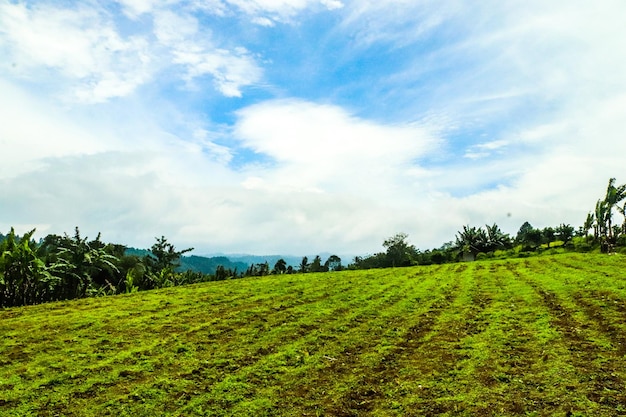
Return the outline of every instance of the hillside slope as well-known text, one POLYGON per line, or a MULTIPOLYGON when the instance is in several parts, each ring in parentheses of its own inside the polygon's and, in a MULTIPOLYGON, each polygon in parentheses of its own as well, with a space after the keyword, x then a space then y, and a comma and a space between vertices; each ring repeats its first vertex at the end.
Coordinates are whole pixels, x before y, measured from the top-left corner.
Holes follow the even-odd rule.
POLYGON ((339 416, 500 415, 626 415, 626 257, 570 254, 558 256, 393 269, 268 277, 219 282, 133 294, 0 310, 0 415, 150 416, 159 415, 192 416, 292 416, 315 415, 339 416))

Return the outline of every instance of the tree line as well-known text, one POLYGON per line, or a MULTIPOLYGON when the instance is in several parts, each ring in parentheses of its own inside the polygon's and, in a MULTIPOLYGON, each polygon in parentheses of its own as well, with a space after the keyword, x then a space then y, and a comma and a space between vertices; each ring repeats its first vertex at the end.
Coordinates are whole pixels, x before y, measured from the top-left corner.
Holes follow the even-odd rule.
POLYGON ((457 233, 454 240, 434 249, 422 251, 409 243, 407 234, 399 233, 385 240, 382 245, 385 251, 368 256, 358 256, 345 268, 338 256, 332 255, 325 261, 318 255, 310 262, 306 255, 298 266, 287 265, 284 259, 280 259, 271 267, 268 262, 252 264, 244 271, 218 266, 214 274, 178 270, 181 256, 194 249, 177 250, 164 236, 157 238, 146 256, 139 256, 127 253, 127 246, 102 242, 100 234, 92 240, 82 236, 77 227, 73 235, 49 235, 37 242, 33 239, 34 229, 20 237, 11 229, 7 236, 0 234, 0 308, 95 296, 117 294, 210 281, 281 274, 339 271, 345 269, 364 269, 436 264, 480 259, 530 255, 548 250, 599 251, 610 253, 617 251, 626 253, 626 185, 616 185, 616 178, 610 178, 604 197, 597 201, 595 208, 589 212, 582 226, 576 229, 567 223, 540 229, 525 221, 514 238, 503 232, 497 224, 477 227, 466 225, 457 233), (614 217, 615 211, 623 216, 622 224, 615 224, 614 217))
POLYGON ((616 179, 611 177, 604 196, 597 201, 595 209, 589 212, 582 226, 577 229, 567 223, 541 228, 535 228, 528 222, 523 223, 514 237, 503 232, 497 224, 480 227, 466 225, 455 235, 455 240, 446 243, 440 247, 429 250, 421 251, 409 243, 405 233, 399 233, 382 242, 386 250, 366 257, 355 257, 352 263, 348 265, 348 269, 364 269, 403 266, 437 264, 489 258, 523 257, 546 251, 571 251, 586 252, 597 250, 605 253, 626 252, 626 185, 616 185, 616 179), (615 224, 614 219, 615 211, 623 216, 621 224, 615 224))
POLYGON ((92 240, 82 236, 77 227, 73 235, 59 235, 51 234, 38 241, 33 240, 35 229, 19 237, 12 227, 7 235, 0 234, 0 308, 43 303, 53 301, 126 293, 203 282, 258 276, 304 272, 320 272, 342 269, 340 257, 333 255, 323 264, 318 255, 310 265, 305 259, 298 269, 294 268, 280 258, 271 269, 268 263, 252 264, 244 272, 219 265, 213 275, 189 270, 179 271, 181 257, 194 248, 179 250, 163 236, 157 239, 145 256, 129 254, 125 245, 102 242, 100 234, 92 240))

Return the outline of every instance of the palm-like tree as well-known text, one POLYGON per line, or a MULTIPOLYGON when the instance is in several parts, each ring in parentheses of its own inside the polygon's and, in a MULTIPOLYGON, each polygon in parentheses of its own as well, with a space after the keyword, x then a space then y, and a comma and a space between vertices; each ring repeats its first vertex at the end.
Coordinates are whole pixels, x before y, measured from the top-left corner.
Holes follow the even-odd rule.
MULTIPOLYGON (((594 228, 594 224, 595 218, 594 214, 590 212, 591 213, 588 213, 585 221, 582 227, 585 233, 585 237, 589 237, 589 230, 593 228, 594 228)), ((596 237, 597 239, 597 234, 596 237)))
POLYGON ((4 241, 0 243, 0 307, 7 307, 38 303, 52 300, 55 287, 59 284, 59 279, 51 274, 43 261, 37 256, 36 249, 37 244, 32 239, 34 229, 20 238, 16 236, 13 227, 4 241))
POLYGON ((507 248, 510 244, 510 236, 502 232, 498 225, 494 223, 492 226, 486 225, 487 245, 487 249, 491 251, 498 249, 502 249, 507 248))
POLYGON ((488 237, 484 230, 481 228, 467 226, 463 226, 463 230, 458 232, 456 239, 456 245, 463 253, 471 253, 474 258, 479 253, 484 251, 487 245, 488 237))
POLYGON ((594 213, 595 217, 594 234, 596 238, 602 237, 606 238, 607 234, 606 235, 608 216, 608 207, 606 201, 602 200, 598 200, 596 204, 594 213))
POLYGON ((612 214, 613 208, 617 206, 617 204, 626 198, 626 184, 615 186, 616 178, 611 178, 608 183, 605 200, 604 200, 607 209, 606 218, 608 237, 611 241, 613 239, 612 220, 612 214))
POLYGON ((618 206, 616 207, 618 211, 624 218, 621 228, 621 232, 622 234, 626 234, 626 203, 622 206, 618 206))

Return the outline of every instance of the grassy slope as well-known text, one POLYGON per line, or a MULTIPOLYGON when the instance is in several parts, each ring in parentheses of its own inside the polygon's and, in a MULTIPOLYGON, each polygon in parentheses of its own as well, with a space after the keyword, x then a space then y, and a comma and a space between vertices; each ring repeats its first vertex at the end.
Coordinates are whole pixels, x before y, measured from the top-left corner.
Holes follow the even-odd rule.
POLYGON ((0 310, 0 415, 152 416, 157 415, 279 415, 292 416, 315 415, 399 415, 626 415, 626 257, 572 254, 558 256, 425 267, 272 277, 220 282, 120 296, 0 310))

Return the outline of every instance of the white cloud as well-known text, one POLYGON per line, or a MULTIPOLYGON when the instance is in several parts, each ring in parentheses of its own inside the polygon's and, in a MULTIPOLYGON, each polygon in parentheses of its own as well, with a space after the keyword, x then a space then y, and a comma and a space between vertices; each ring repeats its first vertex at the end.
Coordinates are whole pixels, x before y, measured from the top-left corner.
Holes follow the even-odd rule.
POLYGON ((365 195, 369 193, 381 197, 399 191, 392 185, 407 181, 407 172, 417 159, 436 149, 436 142, 430 131, 423 127, 408 125, 381 125, 355 117, 339 107, 294 100, 279 100, 264 103, 246 108, 238 112, 240 120, 236 125, 234 133, 243 145, 259 153, 267 155, 276 161, 276 166, 270 168, 262 175, 256 172, 266 185, 275 189, 298 190, 322 190, 365 195))
POLYGON ((297 14, 305 11, 319 9, 321 5, 328 10, 333 10, 343 8, 343 3, 338 0, 225 0, 225 2, 237 8, 247 14, 253 16, 253 22, 265 26, 270 26, 277 22, 290 22, 297 14))
POLYGON ((242 97, 241 88, 260 81, 263 73, 254 58, 245 48, 238 47, 231 50, 216 47, 213 43, 209 32, 202 32, 196 18, 190 15, 183 15, 168 11, 163 11, 154 13, 154 32, 160 43, 170 49, 173 63, 186 68, 185 80, 189 83, 193 83, 194 79, 207 75, 212 76, 217 89, 227 97, 242 97))
POLYGON ((73 9, 61 9, 44 4, 28 7, 24 4, 3 2, 0 6, 0 47, 4 47, 11 65, 8 69, 14 76, 23 77, 34 80, 45 75, 51 70, 60 74, 59 85, 69 81, 76 99, 87 102, 101 102, 110 98, 127 95, 140 85, 149 80, 152 75, 150 69, 151 57, 146 40, 139 37, 121 38, 114 25, 108 18, 97 10, 84 7, 73 9))
POLYGON ((88 103, 101 103, 113 98, 130 96, 140 86, 154 81, 162 74, 183 80, 191 85, 198 78, 208 76, 213 80, 217 90, 227 97, 241 97, 243 87, 256 83, 262 78, 262 72, 253 55, 241 47, 226 47, 216 44, 209 30, 202 28, 195 17, 184 12, 178 13, 168 10, 161 2, 158 9, 153 2, 132 1, 123 4, 133 15, 149 13, 154 17, 154 32, 157 42, 153 42, 150 28, 138 23, 133 36, 122 36, 111 15, 104 11, 87 5, 71 9, 43 3, 30 6, 5 2, 0 3, 0 50, 4 50, 9 58, 4 64, 5 71, 15 77, 36 83, 57 76, 56 81, 45 86, 68 100, 88 103))

